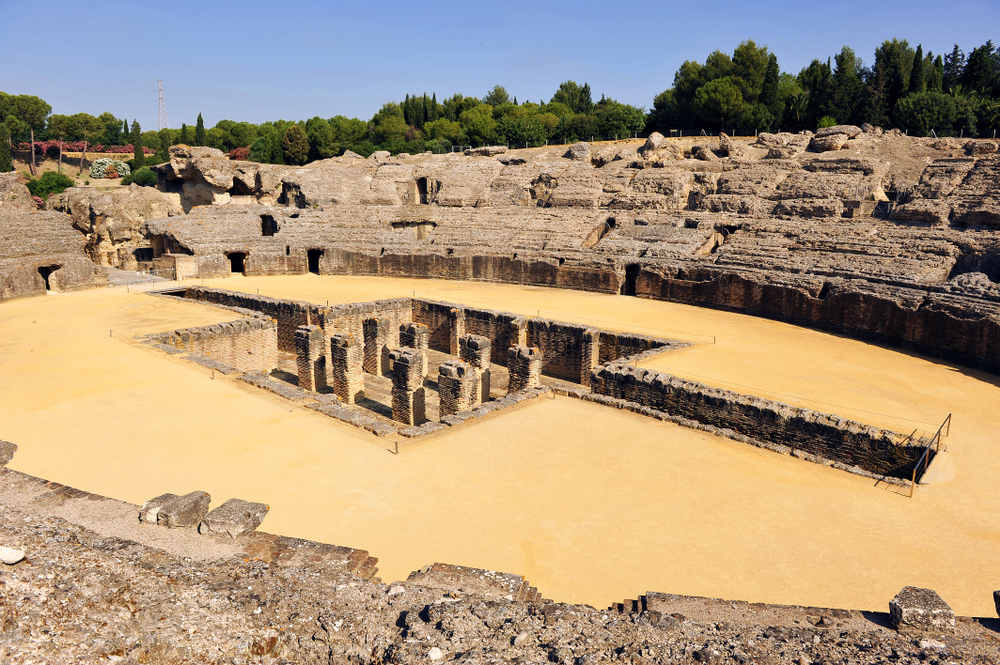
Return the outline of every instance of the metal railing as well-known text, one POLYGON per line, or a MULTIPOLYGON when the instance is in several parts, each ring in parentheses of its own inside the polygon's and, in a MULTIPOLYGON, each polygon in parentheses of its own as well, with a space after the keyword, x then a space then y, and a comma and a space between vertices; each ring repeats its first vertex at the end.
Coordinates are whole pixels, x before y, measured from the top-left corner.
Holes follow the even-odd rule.
POLYGON ((913 497, 915 486, 926 471, 930 462, 930 453, 933 446, 935 456, 940 450, 941 440, 943 436, 948 436, 950 433, 950 427, 953 414, 949 413, 934 435, 927 443, 921 456, 918 460, 914 467, 911 483, 910 498, 913 497))

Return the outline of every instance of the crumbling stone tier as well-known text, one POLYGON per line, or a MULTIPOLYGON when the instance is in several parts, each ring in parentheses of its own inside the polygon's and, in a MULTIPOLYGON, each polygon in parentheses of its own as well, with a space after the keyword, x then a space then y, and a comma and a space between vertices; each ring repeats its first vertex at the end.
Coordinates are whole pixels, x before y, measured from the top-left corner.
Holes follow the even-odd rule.
MULTIPOLYGON (((26 556, 3 566, 4 591, 0 604, 4 619, 0 653, 2 662, 170 662, 329 663, 331 659, 385 663, 466 662, 487 652, 495 662, 665 662, 669 663, 848 662, 864 665, 888 662, 995 662, 998 651, 991 620, 956 617, 934 591, 906 587, 884 608, 865 611, 756 603, 653 592, 603 608, 548 601, 520 575, 439 563, 416 570, 404 581, 383 583, 377 576, 377 560, 366 551, 277 536, 256 530, 268 506, 243 500, 229 500, 206 513, 200 525, 169 529, 136 519, 143 508, 1 468, 0 475, 9 498, 0 509, 0 542, 15 543, 26 556)), ((193 492, 199 514, 208 495, 193 492)))

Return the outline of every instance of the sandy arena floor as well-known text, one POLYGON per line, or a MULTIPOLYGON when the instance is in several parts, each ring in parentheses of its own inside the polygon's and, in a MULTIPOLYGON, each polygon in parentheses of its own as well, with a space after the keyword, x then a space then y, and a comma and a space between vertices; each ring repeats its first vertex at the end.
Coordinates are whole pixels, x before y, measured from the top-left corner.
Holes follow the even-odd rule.
POLYGON ((934 588, 961 615, 992 616, 992 590, 1000 588, 999 457, 1000 382, 994 377, 863 343, 752 317, 619 296, 493 284, 312 276, 205 280, 205 285, 331 303, 416 295, 698 342, 695 347, 649 359, 646 365, 726 388, 757 394, 909 432, 915 428, 934 430, 949 412, 955 412, 951 437, 914 499, 856 476, 574 399, 543 399, 418 443, 403 442, 398 457, 385 450, 394 444, 284 402, 190 363, 128 341, 129 336, 231 320, 232 313, 195 303, 173 302, 120 287, 12 301, 0 305, 0 437, 20 445, 12 468, 91 491, 138 503, 164 492, 209 491, 217 504, 233 496, 271 504, 264 530, 366 549, 379 558, 380 575, 387 583, 435 560, 521 573, 551 599, 603 606, 650 591, 884 611, 888 600, 906 584, 934 588))

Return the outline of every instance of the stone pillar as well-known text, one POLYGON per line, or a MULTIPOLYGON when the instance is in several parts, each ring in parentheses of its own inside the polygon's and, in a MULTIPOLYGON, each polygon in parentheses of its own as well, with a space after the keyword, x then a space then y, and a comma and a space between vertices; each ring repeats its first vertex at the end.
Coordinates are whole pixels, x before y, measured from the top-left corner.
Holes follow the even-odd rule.
POLYGON ((411 348, 415 349, 421 352, 423 359, 422 376, 426 377, 428 373, 428 364, 427 353, 429 346, 429 331, 427 326, 423 324, 413 323, 405 323, 400 326, 399 331, 399 346, 411 348))
POLYGON ((419 425, 425 421, 425 397, 421 370, 423 365, 422 354, 417 350, 410 348, 399 348, 388 352, 393 364, 392 381, 392 407, 394 420, 409 425, 419 425))
POLYGON ((525 346, 527 345, 527 327, 528 323, 526 318, 519 317, 514 319, 510 323, 509 337, 510 339, 510 346, 520 345, 525 346))
POLYGON ((477 405, 490 400, 490 373, 491 343, 489 339, 483 336, 469 334, 459 338, 460 351, 459 356, 461 360, 469 364, 477 374, 479 386, 479 390, 476 400, 477 405))
POLYGON ((395 329, 390 319, 383 317, 374 317, 363 320, 364 341, 364 371, 380 376, 389 374, 389 361, 388 350, 398 346, 398 334, 393 334, 395 329))
POLYGON ((589 329, 583 332, 581 349, 580 384, 584 386, 590 386, 591 371, 599 365, 600 335, 600 330, 589 329))
POLYGON ((319 391, 324 389, 328 386, 325 347, 325 334, 322 328, 310 325, 297 327, 294 337, 297 359, 297 368, 300 388, 309 391, 319 391))
POLYGON ((508 369, 509 373, 508 388, 508 393, 517 392, 538 387, 540 383, 542 360, 542 352, 536 347, 529 347, 521 345, 511 347, 508 351, 508 369))
POLYGON ((478 384, 478 376, 476 370, 468 364, 460 360, 450 360, 439 366, 438 389, 440 400, 440 413, 442 417, 456 414, 461 411, 469 410, 477 404, 478 384))
POLYGON ((364 397, 363 356, 362 346, 358 339, 352 334, 338 334, 331 337, 331 382, 334 393, 343 401, 348 404, 354 404, 364 397))
POLYGON ((465 313, 464 309, 456 308, 452 308, 449 312, 450 331, 449 354, 455 356, 459 356, 459 338, 464 335, 465 325, 465 313))

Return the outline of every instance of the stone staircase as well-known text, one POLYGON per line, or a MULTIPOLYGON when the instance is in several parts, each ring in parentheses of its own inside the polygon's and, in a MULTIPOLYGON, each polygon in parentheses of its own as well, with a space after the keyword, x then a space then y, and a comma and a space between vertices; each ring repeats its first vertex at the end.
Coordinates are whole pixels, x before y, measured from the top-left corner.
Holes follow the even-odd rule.
POLYGON ((531 586, 522 576, 475 568, 439 563, 434 563, 410 574, 406 582, 456 593, 480 596, 487 598, 506 598, 514 601, 547 602, 536 588, 531 586))

